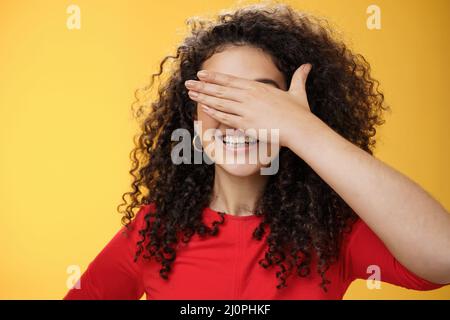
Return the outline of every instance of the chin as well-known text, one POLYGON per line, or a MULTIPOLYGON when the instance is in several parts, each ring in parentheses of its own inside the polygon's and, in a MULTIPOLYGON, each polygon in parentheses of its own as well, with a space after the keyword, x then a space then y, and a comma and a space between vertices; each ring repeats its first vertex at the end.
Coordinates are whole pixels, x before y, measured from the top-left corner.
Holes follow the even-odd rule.
MULTIPOLYGON (((261 163, 259 154, 260 150, 260 142, 256 139, 248 143, 243 140, 237 143, 233 143, 225 142, 223 136, 206 145, 205 152, 212 161, 225 172, 233 176, 242 177, 246 177, 258 175, 262 175, 260 170, 271 165, 265 165, 261 163)), ((271 155, 271 144, 265 144, 265 152, 269 151, 271 155)), ((268 155, 264 157, 264 161, 273 160, 274 156, 270 156, 268 155)))
POLYGON ((219 166, 230 175, 242 177, 251 176, 260 174, 260 170, 263 166, 260 164, 217 164, 215 165, 219 166))

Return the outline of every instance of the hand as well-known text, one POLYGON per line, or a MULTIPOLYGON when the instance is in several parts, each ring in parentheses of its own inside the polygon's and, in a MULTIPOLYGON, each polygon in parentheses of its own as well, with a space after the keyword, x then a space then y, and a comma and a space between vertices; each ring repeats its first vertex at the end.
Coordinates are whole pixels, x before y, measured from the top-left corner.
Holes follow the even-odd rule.
MULTIPOLYGON (((266 129, 269 136, 266 141, 270 140, 270 130, 279 129, 280 146, 287 145, 288 140, 308 118, 312 114, 309 105, 305 88, 307 77, 311 69, 311 64, 303 64, 294 73, 289 89, 285 91, 257 81, 237 77, 221 73, 208 71, 204 76, 200 70, 197 75, 201 81, 189 80, 185 84, 189 91, 190 98, 198 102, 206 113, 213 118, 231 127, 242 129, 254 129, 257 134, 259 129, 266 129)), ((261 140, 261 136, 256 137, 261 140)))

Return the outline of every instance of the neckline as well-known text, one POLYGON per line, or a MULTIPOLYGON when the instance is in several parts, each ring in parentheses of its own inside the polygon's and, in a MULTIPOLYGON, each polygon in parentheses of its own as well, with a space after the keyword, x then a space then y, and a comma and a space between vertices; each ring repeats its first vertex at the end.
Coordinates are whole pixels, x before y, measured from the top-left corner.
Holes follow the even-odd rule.
MULTIPOLYGON (((239 216, 224 212, 224 218, 230 220, 240 221, 253 220, 258 220, 262 217, 254 214, 251 215, 239 216)), ((216 215, 217 217, 221 217, 220 216, 219 212, 209 207, 206 207, 205 210, 208 214, 212 215, 216 215)))

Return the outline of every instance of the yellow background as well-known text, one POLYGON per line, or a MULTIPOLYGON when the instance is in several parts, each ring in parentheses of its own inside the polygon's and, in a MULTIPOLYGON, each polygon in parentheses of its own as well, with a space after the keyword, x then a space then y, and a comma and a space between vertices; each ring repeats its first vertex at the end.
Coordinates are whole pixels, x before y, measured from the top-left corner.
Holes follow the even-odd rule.
MULTIPOLYGON (((190 16, 210 13, 235 5, 235 1, 109 1, 77 0, 73 2, 48 0, 22 1, 2 0, 0 6, 0 215, 1 230, 0 299, 59 299, 66 293, 67 265, 79 265, 83 270, 119 228, 120 224, 116 207, 130 183, 128 154, 132 147, 132 138, 137 128, 130 113, 134 90, 147 82, 151 73, 155 72, 162 57, 172 52, 185 31, 184 20, 190 16), (72 3, 81 7, 81 30, 68 30, 66 26, 67 8, 72 3)), ((448 209, 450 205, 450 114, 448 93, 450 1, 372 0, 305 0, 285 2, 326 17, 338 26, 354 49, 364 54, 372 65, 374 76, 380 80, 393 114, 387 114, 387 122, 380 132, 377 156, 417 181, 448 209), (366 26, 366 8, 373 2, 381 7, 382 29, 370 31, 366 26)), ((429 292, 415 292, 383 283, 381 290, 369 290, 361 279, 352 284, 344 298, 394 299, 421 298, 450 299, 450 287, 429 292)))

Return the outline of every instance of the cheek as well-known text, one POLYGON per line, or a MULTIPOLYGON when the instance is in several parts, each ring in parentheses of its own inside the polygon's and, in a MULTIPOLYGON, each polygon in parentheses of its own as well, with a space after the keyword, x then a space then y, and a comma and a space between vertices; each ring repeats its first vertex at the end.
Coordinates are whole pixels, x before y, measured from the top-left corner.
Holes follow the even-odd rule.
MULTIPOLYGON (((214 134, 212 132, 220 126, 220 122, 211 117, 200 108, 202 107, 197 107, 197 120, 202 132, 203 137, 202 135, 201 139, 203 147, 206 148, 212 143, 210 134, 214 134)), ((207 155, 211 157, 211 153, 207 155)))
POLYGON ((220 124, 220 122, 214 119, 204 112, 199 105, 199 107, 197 107, 197 120, 200 122, 202 126, 202 130, 205 131, 208 129, 214 128, 218 128, 220 124))

